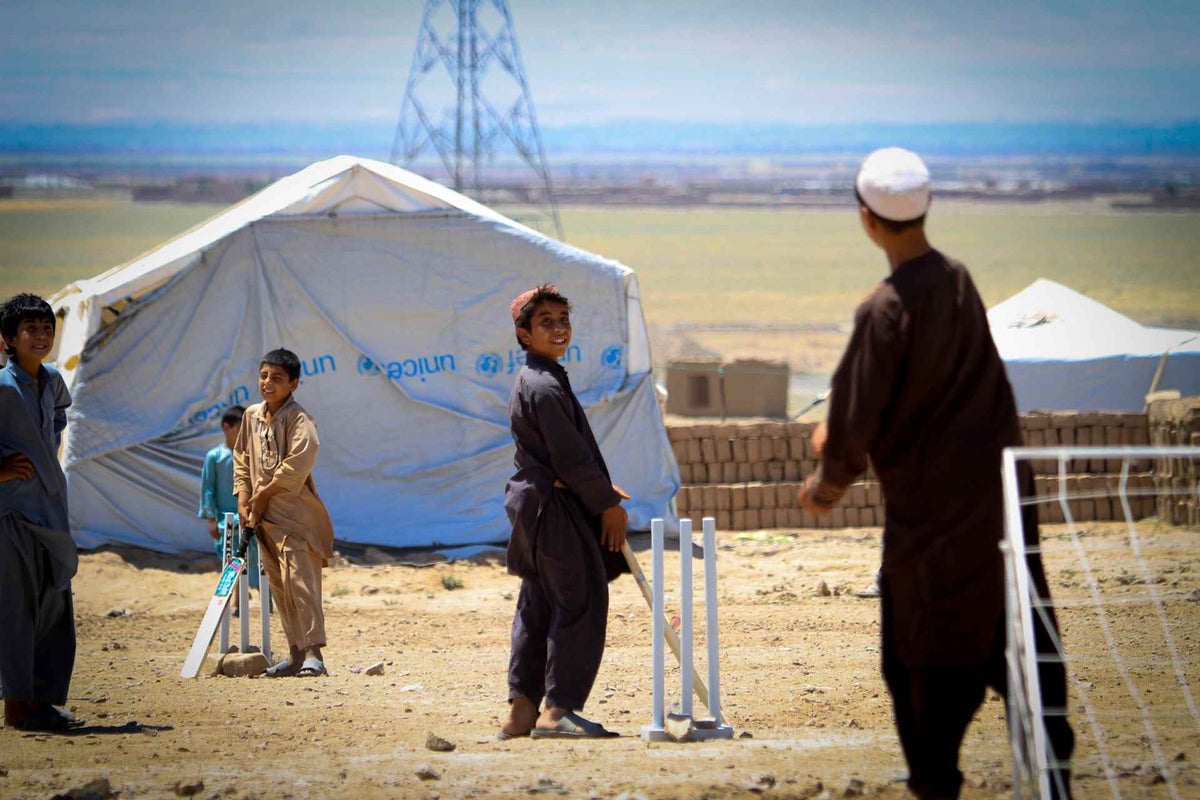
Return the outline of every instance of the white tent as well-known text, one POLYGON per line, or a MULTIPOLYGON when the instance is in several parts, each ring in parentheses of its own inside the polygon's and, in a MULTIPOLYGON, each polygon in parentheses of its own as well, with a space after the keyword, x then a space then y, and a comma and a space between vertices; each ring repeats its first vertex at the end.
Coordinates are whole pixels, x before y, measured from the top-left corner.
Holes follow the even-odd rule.
POLYGON ((81 547, 121 541, 164 551, 209 548, 207 532, 196 514, 202 455, 221 440, 219 418, 225 406, 258 402, 255 378, 261 354, 280 345, 298 352, 304 367, 297 398, 317 419, 322 443, 314 477, 342 541, 395 546, 453 546, 505 541, 509 530, 501 499, 514 454, 506 412, 512 378, 524 359, 513 332, 508 300, 531 285, 551 280, 574 302, 575 339, 564 361, 616 481, 631 492, 630 526, 643 529, 655 515, 668 517, 680 479, 657 404, 637 280, 629 268, 543 236, 433 182, 388 164, 344 156, 312 164, 126 265, 68 287, 51 299, 61 319, 57 357, 75 396, 63 449, 73 530, 81 547))
POLYGON ((1022 291, 988 311, 990 329, 1008 373, 1020 411, 1055 410, 1140 412, 1158 373, 1157 390, 1179 390, 1183 396, 1200 395, 1200 331, 1146 327, 1069 288, 1041 278, 1022 291))

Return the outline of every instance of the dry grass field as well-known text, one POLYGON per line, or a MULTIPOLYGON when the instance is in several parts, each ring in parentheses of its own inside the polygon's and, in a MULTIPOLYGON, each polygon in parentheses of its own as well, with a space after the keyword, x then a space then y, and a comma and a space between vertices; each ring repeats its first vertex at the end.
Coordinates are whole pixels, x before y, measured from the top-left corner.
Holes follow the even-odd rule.
MULTIPOLYGON (((860 231, 852 208, 814 209, 613 207, 566 207, 561 211, 569 243, 621 261, 637 270, 657 363, 695 353, 715 353, 726 359, 757 358, 788 361, 795 373, 809 373, 815 386, 836 366, 857 301, 886 273, 886 264, 860 231)), ((1115 212, 1106 201, 1032 204, 937 202, 928 225, 936 246, 968 263, 987 305, 995 304, 1042 277, 1062 282, 1143 323, 1200 327, 1200 212, 1115 212)), ((90 277, 134 257, 222 210, 219 206, 134 202, 114 199, 0 202, 0 297, 25 289, 49 295, 73 280, 90 277)))
MULTIPOLYGON (((619 260, 638 271, 649 323, 659 325, 720 322, 765 323, 782 321, 821 324, 848 323, 857 300, 885 273, 886 265, 861 232, 850 208, 802 209, 607 207, 567 207, 561 211, 569 243, 619 260)), ((935 245, 969 264, 987 304, 997 303, 1040 277, 1060 281, 1146 324, 1200 325, 1200 212, 1114 212, 1102 201, 1065 204, 970 203, 949 201, 935 204, 928 226, 935 245)), ((0 201, 0 296, 24 289, 50 294, 70 281, 93 276, 128 260, 221 211, 221 206, 101 200, 0 201)))

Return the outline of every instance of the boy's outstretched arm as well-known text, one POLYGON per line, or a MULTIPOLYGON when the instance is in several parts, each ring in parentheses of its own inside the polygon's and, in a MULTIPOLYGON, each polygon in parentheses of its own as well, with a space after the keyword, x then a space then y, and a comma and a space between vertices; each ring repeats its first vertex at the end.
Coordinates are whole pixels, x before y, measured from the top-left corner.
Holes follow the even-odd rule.
POLYGON ((829 512, 846 490, 867 469, 869 448, 880 430, 885 408, 891 397, 904 350, 904 338, 901 321, 902 310, 897 302, 878 292, 873 294, 857 309, 854 333, 833 377, 827 418, 814 432, 813 446, 819 445, 821 459, 816 472, 808 477, 799 491, 798 498, 801 506, 817 514, 829 512))

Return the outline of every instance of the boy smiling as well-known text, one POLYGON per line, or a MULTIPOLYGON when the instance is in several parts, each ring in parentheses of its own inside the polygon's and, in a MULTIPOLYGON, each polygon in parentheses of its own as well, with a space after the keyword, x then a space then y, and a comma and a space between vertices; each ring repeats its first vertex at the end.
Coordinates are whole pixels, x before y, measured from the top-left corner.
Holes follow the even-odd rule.
POLYGON ((0 692, 4 699, 4 725, 27 731, 61 731, 82 723, 54 706, 66 703, 76 648, 71 582, 78 565, 77 551, 70 532, 65 478, 56 455, 71 398, 63 379, 53 367, 42 363, 50 354, 55 339, 56 319, 48 303, 33 294, 18 294, 0 306, 0 331, 9 362, 0 370, 0 608, 4 608, 5 624, 0 626, 0 692))
POLYGON ((332 555, 333 529, 327 510, 317 494, 312 475, 319 444, 315 422, 294 399, 301 368, 299 358, 289 350, 279 349, 266 353, 260 364, 258 383, 263 402, 247 408, 234 447, 234 487, 241 519, 258 530, 261 556, 290 651, 289 656, 266 670, 267 677, 326 675, 322 651, 326 641, 322 602, 321 569, 332 555))
POLYGON ((584 412, 558 359, 566 353, 572 338, 569 301, 550 283, 520 294, 510 306, 519 345, 527 352, 525 365, 518 374, 509 401, 510 426, 515 444, 515 472, 506 485, 505 505, 513 529, 507 552, 507 571, 522 578, 512 629, 508 677, 510 709, 498 735, 502 739, 528 735, 533 738, 606 737, 618 735, 579 715, 597 675, 605 644, 609 581, 624 569, 620 551, 625 541, 627 517, 584 412))

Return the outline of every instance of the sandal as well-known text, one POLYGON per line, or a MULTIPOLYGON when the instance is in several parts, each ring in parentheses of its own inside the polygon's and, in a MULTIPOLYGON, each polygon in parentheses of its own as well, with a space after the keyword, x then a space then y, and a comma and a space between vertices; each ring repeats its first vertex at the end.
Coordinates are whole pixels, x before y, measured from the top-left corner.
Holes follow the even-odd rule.
POLYGON ((20 720, 14 721, 6 720, 6 724, 18 730, 30 732, 60 732, 83 726, 84 721, 70 713, 56 708, 50 704, 38 704, 28 711, 20 720))
POLYGON ((328 675, 327 669, 321 660, 316 658, 308 658, 303 663, 300 668, 295 674, 296 677, 322 677, 328 675))
POLYGON ((531 739, 556 738, 615 738, 621 735, 616 732, 607 730, 599 723, 587 720, 572 711, 564 715, 557 723, 554 728, 533 728, 530 733, 531 739))
POLYGON ((275 678, 292 676, 298 673, 299 669, 295 668, 290 658, 287 658, 269 667, 263 672, 263 676, 270 678, 275 678))

